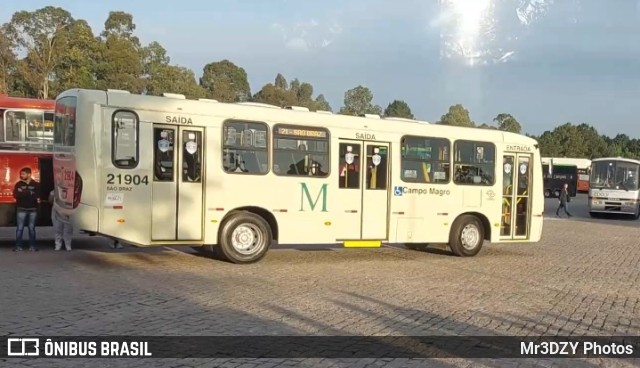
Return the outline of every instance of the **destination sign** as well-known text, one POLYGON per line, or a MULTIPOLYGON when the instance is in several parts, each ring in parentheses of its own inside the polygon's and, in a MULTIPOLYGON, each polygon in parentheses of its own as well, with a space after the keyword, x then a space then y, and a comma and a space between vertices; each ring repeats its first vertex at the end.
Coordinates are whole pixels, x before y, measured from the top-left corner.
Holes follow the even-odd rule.
POLYGON ((324 138, 328 137, 326 131, 295 128, 290 128, 278 127, 276 134, 280 135, 284 135, 301 137, 324 138))

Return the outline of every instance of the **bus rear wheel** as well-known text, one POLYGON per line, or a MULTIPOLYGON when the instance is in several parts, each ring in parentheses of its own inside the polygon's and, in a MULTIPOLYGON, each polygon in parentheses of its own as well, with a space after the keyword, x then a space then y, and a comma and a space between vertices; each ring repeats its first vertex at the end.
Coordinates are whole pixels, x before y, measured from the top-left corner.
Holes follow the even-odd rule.
POLYGON ((271 229, 267 222, 261 217, 251 212, 242 211, 231 214, 229 218, 225 221, 221 229, 219 240, 220 249, 227 260, 234 263, 253 263, 262 259, 266 254, 271 245, 273 239, 271 229))
POLYGON ((456 256, 465 257, 471 257, 478 254, 482 247, 484 239, 484 228, 481 222, 477 217, 470 215, 463 215, 454 221, 450 234, 449 245, 452 251, 456 256))

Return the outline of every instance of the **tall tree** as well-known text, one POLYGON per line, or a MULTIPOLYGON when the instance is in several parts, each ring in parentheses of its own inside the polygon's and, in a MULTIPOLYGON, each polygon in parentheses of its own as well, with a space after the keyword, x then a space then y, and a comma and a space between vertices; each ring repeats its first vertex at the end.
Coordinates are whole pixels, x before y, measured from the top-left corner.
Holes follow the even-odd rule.
POLYGON ((451 106, 446 114, 442 115, 440 121, 437 123, 441 124, 458 126, 469 127, 474 127, 475 123, 471 119, 468 110, 464 108, 462 104, 457 104, 451 106))
POLYGON ((153 75, 153 90, 147 93, 159 95, 163 92, 167 92, 183 94, 188 98, 204 98, 208 95, 205 89, 198 85, 194 72, 187 68, 174 65, 163 65, 156 70, 153 75))
POLYGON ((520 123, 510 114, 504 113, 500 113, 492 120, 497 123, 499 130, 511 132, 520 134, 522 129, 520 123))
POLYGON ((0 93, 9 94, 12 83, 12 80, 15 75, 16 57, 13 51, 13 46, 10 41, 5 35, 3 29, 0 29, 0 93))
POLYGON ((331 111, 331 107, 322 94, 313 99, 314 88, 310 83, 304 82, 300 82, 296 77, 289 86, 284 76, 279 72, 275 79, 275 84, 268 83, 262 87, 262 89, 253 96, 253 101, 266 103, 282 107, 295 105, 309 108, 310 111, 324 110, 331 111))
POLYGON ((91 28, 85 20, 74 20, 69 27, 68 32, 64 32, 60 39, 61 45, 64 45, 64 50, 60 55, 60 61, 54 69, 55 79, 53 91, 55 96, 65 90, 73 88, 96 88, 96 80, 97 63, 100 53, 100 42, 95 38, 91 28))
POLYGON ((144 89, 147 94, 154 95, 158 95, 164 92, 169 92, 169 90, 162 90, 166 85, 160 86, 158 79, 162 78, 160 73, 164 72, 164 68, 168 66, 170 62, 170 59, 165 48, 157 42, 152 42, 141 50, 141 54, 143 73, 143 77, 145 85, 144 89))
POLYGON ((16 53, 23 53, 27 55, 18 65, 19 75, 34 92, 41 98, 50 98, 50 82, 53 76, 54 70, 60 63, 64 50, 59 40, 64 37, 63 33, 68 31, 69 26, 74 22, 69 12, 59 7, 48 6, 31 12, 27 11, 21 11, 14 13, 9 23, 5 25, 4 32, 9 41, 15 48, 16 53))
POLYGON ((278 89, 286 90, 288 89, 288 85, 287 81, 284 76, 280 73, 278 73, 275 79, 275 87, 280 88, 278 89))
POLYGON ((394 100, 388 105, 384 112, 384 116, 389 117, 396 117, 400 118, 415 119, 409 106, 405 101, 401 100, 394 100))
POLYGON ((316 98, 315 100, 316 110, 332 111, 332 109, 329 103, 323 94, 319 94, 316 98))
POLYGON ((210 97, 223 102, 235 102, 248 101, 251 96, 247 73, 243 68, 226 59, 218 62, 213 62, 206 65, 203 70, 203 75, 200 79, 200 85, 207 90, 210 97))
POLYGON ((369 88, 360 85, 347 91, 344 96, 344 105, 338 113, 346 115, 352 115, 359 116, 365 114, 375 114, 382 115, 382 108, 377 105, 373 105, 373 94, 369 88))
POLYGON ((104 89, 109 88, 127 90, 136 93, 140 93, 144 91, 145 83, 143 79, 142 50, 139 39, 132 34, 136 27, 133 21, 133 16, 124 12, 119 11, 115 12, 110 12, 108 17, 104 24, 105 28, 101 35, 103 42, 101 49, 101 61, 98 70, 99 87, 104 89))

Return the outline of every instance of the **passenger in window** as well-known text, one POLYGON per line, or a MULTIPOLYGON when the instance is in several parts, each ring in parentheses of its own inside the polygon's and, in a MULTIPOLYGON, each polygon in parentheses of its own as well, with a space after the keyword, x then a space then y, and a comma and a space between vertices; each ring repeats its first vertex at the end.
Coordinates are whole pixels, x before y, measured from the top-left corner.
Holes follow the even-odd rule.
POLYGON ((40 195, 40 187, 39 183, 31 178, 32 173, 30 168, 26 167, 20 171, 20 180, 14 185, 13 195, 16 201, 16 246, 13 251, 22 251, 22 240, 25 221, 28 227, 29 241, 29 251, 39 251, 35 244, 36 238, 36 223, 38 206, 40 203, 39 193, 40 195))
MULTIPOLYGON (((52 208, 51 216, 54 232, 55 251, 61 250, 62 244, 64 241, 65 248, 67 251, 71 251, 71 247, 72 239, 73 229, 70 217, 66 215, 59 213, 55 208, 52 208)), ((49 201, 52 205, 54 201, 55 190, 51 190, 49 197, 49 201)))

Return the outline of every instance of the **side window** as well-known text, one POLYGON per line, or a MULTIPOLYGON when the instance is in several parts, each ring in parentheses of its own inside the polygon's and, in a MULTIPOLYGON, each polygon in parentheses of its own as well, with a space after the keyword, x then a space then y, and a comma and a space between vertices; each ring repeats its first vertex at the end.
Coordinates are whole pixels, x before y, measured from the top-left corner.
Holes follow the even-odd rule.
POLYGON ((386 190, 387 186, 387 180, 388 150, 386 146, 366 145, 366 159, 367 165, 366 188, 376 190, 386 190))
POLYGON ((136 114, 130 111, 121 111, 114 112, 112 123, 112 161, 115 166, 122 169, 131 169, 137 167, 139 161, 138 152, 139 154, 138 139, 138 118, 136 114))
POLYGON ((268 127, 265 123, 242 121, 225 121, 223 128, 223 165, 224 171, 228 173, 267 174, 269 170, 268 153, 268 127))
POLYGON ((417 183, 424 183, 445 184, 450 182, 450 141, 444 138, 411 136, 404 136, 401 140, 401 178, 404 182, 417 183))
POLYGON ((155 144, 154 149, 154 181, 174 181, 174 156, 175 152, 174 148, 175 136, 175 130, 167 128, 154 128, 154 140, 155 144))
POLYGON ((360 189, 360 169, 361 145, 357 143, 340 143, 339 150, 339 188, 352 189, 360 189))
POLYGON ((329 174, 329 134, 328 130, 321 128, 313 128, 294 126, 276 125, 273 129, 273 171, 276 175, 289 176, 298 176, 327 177, 329 174))
POLYGON ((54 144, 64 147, 71 147, 75 145, 76 119, 76 112, 77 98, 73 96, 68 96, 57 100, 55 106, 54 125, 53 129, 54 137, 54 144))
POLYGON ((493 185, 495 181, 495 147, 492 143, 473 141, 456 141, 454 144, 454 183, 464 185, 493 185))
POLYGON ((183 156, 182 177, 182 182, 201 182, 201 175, 202 169, 201 165, 202 159, 202 136, 200 131, 191 131, 187 130, 183 132, 182 142, 184 142, 183 156))

